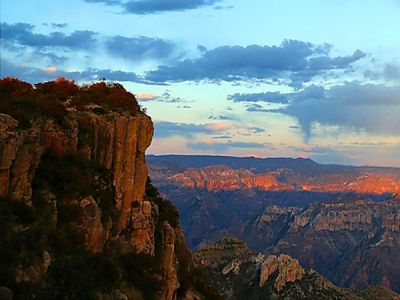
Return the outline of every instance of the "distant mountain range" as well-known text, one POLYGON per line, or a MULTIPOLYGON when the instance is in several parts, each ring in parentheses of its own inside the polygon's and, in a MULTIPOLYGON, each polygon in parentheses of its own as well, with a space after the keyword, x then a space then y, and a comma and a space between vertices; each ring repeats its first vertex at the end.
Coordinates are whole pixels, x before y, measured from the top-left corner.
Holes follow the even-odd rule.
POLYGON ((348 192, 378 194, 400 192, 400 169, 392 168, 366 167, 357 167, 334 165, 320 165, 309 159, 268 159, 246 158, 195 156, 191 159, 186 156, 182 156, 182 162, 178 163, 181 156, 164 156, 158 157, 148 156, 153 178, 161 181, 186 187, 211 191, 248 189, 256 189, 270 191, 303 191, 324 192, 343 193, 348 192))
POLYGON ((186 168, 202 168, 214 165, 225 165, 237 169, 244 168, 252 171, 256 173, 267 172, 282 168, 288 168, 302 173, 317 172, 382 172, 389 173, 393 172, 399 176, 400 176, 400 168, 365 166, 351 166, 335 164, 319 164, 308 158, 268 158, 246 157, 218 156, 206 155, 146 155, 147 159, 149 163, 158 162, 156 163, 164 162, 169 164, 174 163, 178 166, 186 168))
POLYGON ((189 245, 193 249, 231 235, 237 236, 247 242, 252 249, 268 254, 286 253, 296 258, 307 268, 313 268, 338 285, 357 288, 363 288, 370 284, 381 284, 400 292, 400 266, 395 258, 400 251, 400 168, 364 167, 333 165, 321 165, 309 159, 271 158, 266 159, 225 157, 221 156, 191 156, 169 155, 167 156, 148 156, 150 178, 163 194, 174 201, 181 214, 181 223, 189 245))

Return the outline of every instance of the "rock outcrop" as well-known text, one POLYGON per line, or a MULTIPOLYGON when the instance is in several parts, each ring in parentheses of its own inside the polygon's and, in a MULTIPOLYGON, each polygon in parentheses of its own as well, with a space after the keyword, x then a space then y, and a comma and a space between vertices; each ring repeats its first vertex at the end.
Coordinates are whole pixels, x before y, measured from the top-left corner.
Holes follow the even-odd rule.
POLYGON ((370 287, 362 291, 341 288, 333 284, 315 271, 303 269, 298 260, 284 254, 269 256, 252 252, 245 243, 235 238, 226 238, 217 243, 203 247, 194 254, 196 263, 203 268, 219 291, 228 299, 349 299, 397 299, 397 294, 382 287, 370 287))
MULTIPOLYGON (((151 252, 153 240, 150 203, 144 201, 144 191, 148 174, 145 159, 145 150, 150 144, 153 133, 153 126, 150 118, 141 112, 133 116, 126 113, 117 113, 111 112, 105 115, 98 115, 91 111, 71 111, 67 117, 67 126, 63 127, 59 125, 51 119, 36 120, 28 130, 18 130, 18 121, 7 115, 1 113, 0 118, 1 133, 0 138, 0 162, 2 189, 0 197, 9 194, 13 200, 32 205, 32 182, 43 155, 49 153, 63 157, 67 155, 81 155, 85 157, 91 162, 110 170, 113 175, 113 187, 115 191, 115 206, 118 216, 118 223, 113 224, 114 236, 106 232, 94 238, 100 239, 92 250, 98 253, 108 238, 114 238, 129 227, 134 229, 128 243, 139 251, 151 252)), ((107 229, 99 229, 97 233, 107 229)))
POLYGON ((259 251, 275 254, 286 253, 298 259, 305 268, 313 268, 338 285, 356 288, 364 288, 369 285, 381 285, 399 292, 400 286, 399 278, 400 266, 398 261, 393 259, 400 250, 400 238, 399 223, 400 199, 397 195, 394 198, 380 202, 349 198, 312 205, 308 208, 303 210, 296 208, 283 208, 275 206, 269 206, 262 213, 238 226, 233 232, 259 251))
POLYGON ((64 79, 36 85, 35 89, 29 84, 10 78, 0 80, 1 101, 0 106, 0 148, 1 260, 1 284, 12 290, 18 298, 63 299, 137 299, 148 298, 164 300, 189 299, 184 295, 193 295, 200 299, 207 297, 207 289, 199 290, 203 283, 192 286, 193 282, 202 276, 194 273, 193 264, 179 226, 179 215, 171 203, 161 197, 149 181, 145 153, 151 142, 153 134, 153 124, 150 117, 143 113, 133 95, 127 92, 121 85, 100 83, 90 86, 78 87, 72 82, 64 79), (181 284, 182 272, 191 277, 181 284))
POLYGON ((275 272, 278 272, 274 284, 275 289, 279 292, 285 287, 287 283, 302 279, 305 273, 303 268, 299 264, 298 260, 294 259, 287 255, 282 254, 278 257, 274 255, 268 256, 266 260, 262 263, 259 285, 261 288, 275 272))

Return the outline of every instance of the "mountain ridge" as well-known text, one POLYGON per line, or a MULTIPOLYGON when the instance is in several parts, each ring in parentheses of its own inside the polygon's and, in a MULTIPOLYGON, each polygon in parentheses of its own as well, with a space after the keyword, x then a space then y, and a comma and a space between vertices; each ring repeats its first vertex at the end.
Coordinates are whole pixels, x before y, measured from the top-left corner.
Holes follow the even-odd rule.
POLYGON ((371 170, 378 169, 400 171, 400 167, 388 167, 364 165, 360 166, 340 164, 324 164, 318 163, 310 158, 292 157, 272 157, 262 158, 250 156, 243 157, 218 155, 192 155, 170 154, 159 155, 151 154, 147 154, 149 162, 159 161, 172 162, 177 162, 185 167, 193 167, 198 168, 218 164, 224 164, 233 167, 238 168, 242 165, 249 169, 249 162, 260 163, 267 163, 269 162, 278 164, 279 163, 286 162, 297 163, 295 162, 305 163, 311 166, 319 166, 323 169, 332 169, 339 168, 351 170, 358 169, 364 170, 371 169, 371 170))

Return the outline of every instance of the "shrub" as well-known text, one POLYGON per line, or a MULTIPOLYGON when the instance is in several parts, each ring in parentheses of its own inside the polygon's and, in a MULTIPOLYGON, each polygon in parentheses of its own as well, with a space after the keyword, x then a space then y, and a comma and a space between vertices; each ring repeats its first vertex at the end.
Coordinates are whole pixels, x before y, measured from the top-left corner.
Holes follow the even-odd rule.
POLYGON ((149 292, 151 294, 160 290, 163 285, 162 278, 164 275, 160 268, 158 263, 155 258, 147 254, 142 253, 138 254, 131 253, 120 257, 120 264, 122 268, 124 277, 128 282, 132 283, 135 287, 141 289, 145 294, 145 298, 149 296, 149 292))
POLYGON ((146 184, 145 194, 147 199, 157 205, 159 209, 158 210, 159 214, 158 219, 158 224, 162 224, 163 221, 167 221, 172 227, 176 228, 179 224, 179 213, 175 206, 168 200, 161 197, 158 191, 152 184, 150 178, 148 178, 146 184))
POLYGON ((58 80, 35 84, 35 88, 30 84, 11 77, 0 79, 0 93, 2 101, 0 103, 0 111, 10 115, 19 121, 19 128, 23 129, 27 129, 31 126, 31 122, 39 117, 50 118, 54 119, 59 125, 65 125, 65 117, 67 114, 66 106, 71 107, 81 110, 92 104, 99 106, 92 109, 95 113, 104 114, 110 111, 136 113, 141 111, 140 107, 134 95, 126 91, 122 85, 115 83, 107 83, 102 82, 80 87, 73 82, 64 78, 58 78, 58 80))

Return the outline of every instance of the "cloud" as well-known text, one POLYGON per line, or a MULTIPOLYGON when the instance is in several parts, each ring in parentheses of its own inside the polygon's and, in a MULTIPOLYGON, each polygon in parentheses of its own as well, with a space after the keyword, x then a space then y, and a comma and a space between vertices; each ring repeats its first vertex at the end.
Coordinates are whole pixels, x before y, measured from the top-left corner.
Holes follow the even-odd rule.
POLYGON ((233 137, 229 135, 220 135, 222 136, 217 136, 211 137, 214 139, 230 139, 233 137))
POLYGON ((391 82, 399 84, 400 82, 400 64, 396 61, 392 61, 394 62, 389 62, 382 65, 374 66, 374 69, 367 69, 364 73, 364 77, 368 79, 375 80, 385 80, 385 82, 391 82))
POLYGON ((136 99, 143 102, 150 101, 156 99, 157 99, 158 96, 151 93, 147 93, 143 92, 141 93, 139 93, 135 94, 136 99))
MULTIPOLYGON (((153 98, 143 99, 141 100, 144 101, 153 101, 165 103, 186 103, 191 102, 180 97, 176 97, 172 96, 169 90, 166 90, 162 95, 158 96, 154 96, 153 98)), ((185 107, 183 108, 187 108, 189 107, 185 107)), ((146 83, 148 82, 143 82, 146 83)))
POLYGON ((66 23, 51 23, 52 27, 55 28, 65 28, 69 25, 66 23))
POLYGON ((34 26, 27 23, 17 23, 15 24, 1 23, 1 39, 8 43, 17 43, 18 45, 27 46, 39 49, 43 49, 49 47, 53 48, 56 47, 61 47, 75 50, 78 49, 87 49, 92 47, 96 41, 95 37, 96 33, 92 31, 75 31, 68 35, 62 32, 56 31, 49 34, 48 35, 44 34, 33 33, 34 26))
POLYGON ((188 138, 192 138, 197 135, 200 134, 212 136, 212 135, 225 136, 233 134, 245 136, 250 136, 259 135, 265 131, 265 129, 259 127, 240 125, 235 124, 217 123, 196 124, 190 123, 179 123, 164 121, 155 121, 155 136, 158 138, 163 138, 175 136, 180 136, 188 138))
POLYGON ((383 74, 385 79, 400 82, 400 65, 395 63, 386 63, 384 66, 383 74))
POLYGON ((156 59, 165 60, 172 57, 174 53, 175 55, 176 46, 173 42, 158 38, 147 37, 143 36, 137 37, 124 37, 120 35, 109 38, 106 44, 107 48, 111 54, 124 58, 128 60, 137 61, 141 61, 147 59, 156 59))
MULTIPOLYGON (((35 60, 42 60, 47 57, 51 64, 61 65, 78 50, 92 54, 93 49, 106 50, 113 58, 117 57, 136 62, 142 62, 146 60, 154 60, 164 62, 177 58, 182 54, 178 49, 174 42, 155 37, 148 37, 144 36, 134 37, 125 37, 120 35, 112 36, 107 36, 91 31, 75 31, 69 34, 59 31, 55 31, 47 34, 35 33, 33 25, 25 23, 7 24, 9 23, 1 23, 1 45, 11 53, 27 54, 31 53, 35 60)), ((54 28, 64 28, 67 24, 59 24, 51 23, 54 28)))
POLYGON ((119 0, 85 0, 86 2, 93 3, 101 3, 112 6, 117 6, 123 9, 123 12, 129 14, 134 14, 143 15, 176 11, 183 11, 190 10, 213 5, 221 2, 221 0, 135 0, 129 0, 125 1, 119 0))
POLYGON ((210 115, 208 118, 208 119, 213 120, 235 120, 236 118, 232 116, 222 115, 210 115))
POLYGON ((399 136, 400 120, 400 86, 395 87, 391 87, 383 85, 363 84, 356 82, 346 82, 345 84, 336 86, 326 89, 322 87, 310 86, 299 92, 293 93, 281 94, 287 97, 288 104, 285 108, 263 110, 267 112, 281 113, 295 117, 298 121, 305 135, 306 142, 311 137, 312 123, 318 123, 322 125, 346 127, 351 130, 362 131, 374 134, 383 135, 392 135, 399 136))
POLYGON ((206 124, 179 123, 170 122, 164 121, 155 121, 155 138, 165 138, 175 136, 181 136, 185 137, 190 138, 197 134, 211 134, 221 131, 206 124))
POLYGON ((250 112, 270 112, 270 109, 267 109, 265 108, 261 105, 254 103, 250 103, 252 104, 247 104, 246 106, 246 110, 250 112))
POLYGON ((356 50, 352 55, 348 56, 335 57, 333 58, 326 56, 321 56, 313 58, 312 57, 309 61, 310 69, 315 70, 320 70, 341 69, 345 69, 351 64, 357 61, 366 56, 366 54, 360 50, 356 50))
POLYGON ((232 148, 265 148, 265 145, 261 143, 251 142, 239 142, 229 141, 225 143, 211 142, 207 142, 187 143, 188 147, 194 150, 203 151, 212 151, 219 152, 228 150, 232 148))
POLYGON ((1 59, 1 68, 0 73, 1 77, 16 77, 22 80, 34 83, 45 81, 53 80, 59 77, 64 77, 78 81, 87 81, 98 80, 101 78, 112 81, 122 81, 141 82, 140 78, 134 73, 115 70, 103 69, 89 69, 82 71, 69 71, 61 70, 53 66, 49 66, 43 69, 30 67, 19 66, 9 62, 8 60, 1 59))
POLYGON ((182 60, 170 65, 162 65, 156 70, 148 72, 146 76, 146 80, 157 82, 172 82, 208 80, 213 82, 224 81, 253 80, 264 80, 268 79, 277 80, 281 79, 288 80, 290 84, 297 86, 309 81, 314 77, 327 71, 348 69, 352 64, 366 55, 360 50, 355 51, 352 55, 339 57, 330 57, 331 46, 326 44, 322 45, 318 45, 296 40, 285 40, 278 46, 269 46, 251 45, 246 47, 238 46, 223 46, 210 50, 204 52, 199 58, 182 60))
POLYGON ((228 100, 231 100, 235 102, 256 102, 260 101, 272 103, 281 103, 285 104, 288 103, 287 97, 278 92, 267 92, 263 93, 237 93, 227 96, 228 100))

